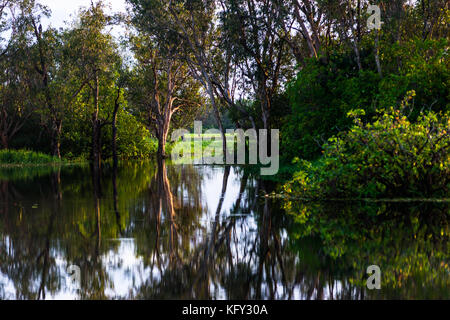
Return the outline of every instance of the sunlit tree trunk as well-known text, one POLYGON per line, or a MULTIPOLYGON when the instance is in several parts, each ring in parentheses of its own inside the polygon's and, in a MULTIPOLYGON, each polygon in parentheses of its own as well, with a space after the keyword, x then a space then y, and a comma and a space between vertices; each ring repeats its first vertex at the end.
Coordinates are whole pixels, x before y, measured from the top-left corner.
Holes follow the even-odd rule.
POLYGON ((226 157, 227 153, 227 142, 226 138, 225 129, 223 126, 221 117, 220 112, 217 106, 214 91, 213 86, 209 78, 209 76, 207 82, 208 82, 207 87, 208 94, 210 98, 211 103, 213 107, 215 119, 221 133, 222 140, 223 156, 226 157))
POLYGON ((158 145, 158 156, 161 160, 167 157, 166 152, 166 147, 167 139, 170 127, 170 124, 172 116, 172 112, 170 111, 171 107, 167 107, 167 109, 159 120, 157 131, 158 145))

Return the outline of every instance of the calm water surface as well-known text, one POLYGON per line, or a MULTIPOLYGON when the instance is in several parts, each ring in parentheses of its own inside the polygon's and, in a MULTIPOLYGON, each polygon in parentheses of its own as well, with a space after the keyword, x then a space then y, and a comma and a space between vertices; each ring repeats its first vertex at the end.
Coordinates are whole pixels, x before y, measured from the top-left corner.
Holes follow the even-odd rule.
POLYGON ((450 299, 450 276, 448 247, 450 211, 449 204, 414 203, 410 204, 318 203, 285 202, 267 199, 263 195, 274 190, 273 184, 262 180, 243 167, 177 166, 164 163, 125 163, 115 172, 106 166, 101 177, 92 177, 89 167, 5 169, 0 170, 0 299, 393 299, 450 299), (371 265, 379 265, 382 272, 382 290, 368 290, 366 268, 371 265), (69 266, 79 266, 81 282, 79 290, 70 280, 69 266))

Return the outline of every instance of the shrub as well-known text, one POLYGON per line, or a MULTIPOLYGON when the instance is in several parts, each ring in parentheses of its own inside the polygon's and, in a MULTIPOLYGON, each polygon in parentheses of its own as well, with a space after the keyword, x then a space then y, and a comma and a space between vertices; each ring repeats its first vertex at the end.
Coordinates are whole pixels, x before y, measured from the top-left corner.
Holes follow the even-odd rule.
POLYGON ((323 155, 319 160, 314 163, 303 161, 299 163, 300 169, 295 175, 293 180, 285 186, 285 191, 304 197, 313 198, 358 197, 437 197, 448 195, 450 180, 450 120, 448 112, 444 114, 430 111, 420 114, 416 122, 412 123, 407 116, 412 112, 409 103, 415 92, 411 92, 399 109, 391 108, 384 110, 380 110, 373 123, 364 124, 361 118, 364 114, 363 110, 350 111, 349 116, 354 118, 354 126, 350 131, 331 138, 324 146, 323 155))

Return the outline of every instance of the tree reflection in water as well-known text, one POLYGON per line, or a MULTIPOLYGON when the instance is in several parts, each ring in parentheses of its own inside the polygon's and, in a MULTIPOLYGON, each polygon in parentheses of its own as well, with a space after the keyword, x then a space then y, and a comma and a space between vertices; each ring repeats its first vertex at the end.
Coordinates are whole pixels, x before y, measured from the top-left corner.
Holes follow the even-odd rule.
POLYGON ((272 191, 273 186, 242 167, 176 166, 160 161, 155 163, 124 163, 117 168, 105 166, 103 174, 91 175, 91 169, 70 167, 50 172, 0 172, 0 299, 41 299, 64 298, 95 299, 119 298, 144 299, 357 299, 384 298, 449 298, 448 236, 449 204, 332 204, 280 202, 260 196, 272 191), (365 290, 366 267, 377 263, 382 269, 382 291, 365 290), (78 293, 69 287, 67 269, 72 264, 81 268, 81 289, 78 293))

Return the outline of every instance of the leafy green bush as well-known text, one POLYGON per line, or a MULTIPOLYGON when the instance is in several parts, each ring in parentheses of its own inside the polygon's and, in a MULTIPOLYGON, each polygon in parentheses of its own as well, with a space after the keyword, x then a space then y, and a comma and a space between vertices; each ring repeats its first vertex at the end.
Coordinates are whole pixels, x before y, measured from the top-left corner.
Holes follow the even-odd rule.
POLYGON ((414 90, 416 94, 412 111, 411 119, 415 119, 419 115, 421 110, 430 110, 437 112, 448 110, 449 106, 450 91, 448 89, 450 78, 448 53, 449 39, 429 40, 421 40, 410 40, 402 45, 395 44, 386 48, 386 54, 391 54, 394 60, 400 59, 402 62, 401 67, 386 75, 380 83, 379 88, 378 100, 380 106, 398 105, 406 94, 410 91, 414 90))
MULTIPOLYGON (((156 154, 158 148, 156 139, 152 139, 149 130, 132 115, 124 112, 118 114, 118 133, 117 140, 119 157, 127 159, 148 159, 156 154)), ((112 141, 112 133, 111 136, 107 141, 112 141)), ((111 143, 107 143, 107 147, 110 147, 111 143)), ((107 134, 110 134, 109 129, 107 134)))
POLYGON ((448 39, 426 40, 413 38, 400 44, 385 43, 380 50, 383 54, 383 77, 380 77, 373 62, 373 47, 363 52, 363 71, 358 71, 348 53, 337 52, 329 58, 327 63, 314 60, 309 61, 289 84, 287 90, 291 107, 291 113, 281 131, 281 148, 283 156, 290 162, 295 156, 308 160, 316 160, 320 155, 321 145, 331 137, 341 131, 347 131, 352 124, 346 116, 349 111, 360 108, 364 109, 367 119, 374 117, 376 108, 399 105, 407 92, 414 90, 416 95, 411 111, 410 120, 414 123, 422 110, 431 110, 437 113, 448 109, 450 75, 448 65, 448 39))
POLYGON ((412 112, 409 103, 415 92, 411 92, 408 98, 404 101, 399 109, 390 108, 379 112, 373 123, 364 124, 361 118, 364 114, 363 110, 352 111, 348 115, 354 118, 354 126, 350 131, 331 138, 324 146, 323 156, 314 163, 306 161, 300 162, 300 170, 295 175, 293 180, 284 187, 286 192, 308 198, 363 197, 448 197, 450 184, 450 118, 448 112, 444 114, 430 111, 420 114, 416 122, 412 123, 407 116, 412 112))
MULTIPOLYGON (((151 138, 149 130, 133 115, 124 110, 120 109, 117 116, 117 147, 119 157, 125 159, 146 159, 156 154, 157 148, 157 144, 155 140, 151 138)), ((64 157, 71 160, 81 160, 90 159, 91 155, 91 149, 92 129, 90 121, 86 118, 77 116, 73 114, 68 114, 71 118, 67 121, 63 131, 63 136, 62 149, 64 157)), ((111 125, 107 125, 102 128, 102 135, 101 139, 102 147, 102 155, 103 159, 109 159, 112 155, 112 130, 111 125)))
POLYGON ((61 163, 61 160, 55 157, 38 152, 31 151, 27 150, 0 150, 0 165, 23 165, 44 164, 57 163, 61 163))

